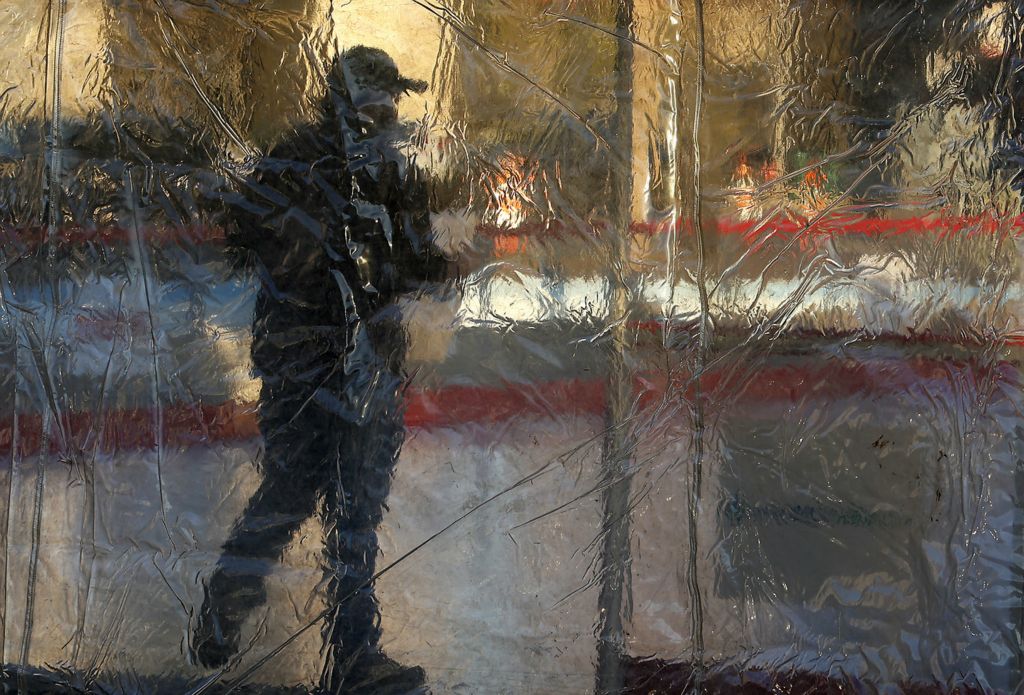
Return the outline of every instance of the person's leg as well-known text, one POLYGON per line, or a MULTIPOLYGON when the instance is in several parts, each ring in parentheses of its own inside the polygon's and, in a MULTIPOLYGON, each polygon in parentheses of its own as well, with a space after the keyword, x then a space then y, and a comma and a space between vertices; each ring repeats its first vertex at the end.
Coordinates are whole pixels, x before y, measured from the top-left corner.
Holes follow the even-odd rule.
POLYGON ((285 311, 265 295, 260 298, 254 330, 253 360, 262 380, 259 407, 259 421, 263 444, 261 463, 262 481, 230 533, 216 567, 206 584, 204 600, 193 636, 192 650, 197 660, 208 667, 222 666, 236 653, 242 624, 253 610, 265 602, 265 579, 300 525, 314 514, 318 501, 332 475, 332 468, 338 456, 339 430, 336 417, 316 406, 312 397, 337 369, 338 351, 332 341, 316 339, 317 329, 294 311, 285 311))
MULTIPOLYGON (((253 610, 265 602, 265 579, 300 525, 314 513, 320 485, 317 476, 265 460, 263 481, 250 500, 223 547, 221 556, 206 585, 204 600, 193 636, 193 650, 198 661, 209 668, 223 666, 237 651, 242 624, 253 610)), ((284 455, 293 460, 301 457, 313 460, 323 460, 317 447, 304 446, 298 441, 294 441, 295 450, 269 445, 265 456, 270 460, 284 455)))
POLYGON ((395 466, 404 437, 404 424, 398 397, 403 384, 399 375, 403 348, 396 336, 385 332, 365 339, 351 356, 350 364, 356 365, 345 388, 356 390, 346 398, 364 398, 364 415, 360 421, 345 425, 337 468, 325 495, 324 514, 325 536, 325 578, 328 600, 333 608, 323 627, 327 658, 321 680, 321 688, 328 693, 412 693, 426 680, 423 670, 416 667, 406 668, 388 659, 380 649, 380 613, 372 581, 377 568, 378 539, 376 531, 382 520, 395 466))

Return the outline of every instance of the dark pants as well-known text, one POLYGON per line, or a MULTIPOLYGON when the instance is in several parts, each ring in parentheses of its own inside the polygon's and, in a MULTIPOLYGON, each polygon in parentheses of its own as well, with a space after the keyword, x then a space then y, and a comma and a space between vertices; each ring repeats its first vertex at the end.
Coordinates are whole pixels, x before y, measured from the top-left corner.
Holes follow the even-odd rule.
POLYGON ((324 530, 324 583, 329 613, 322 628, 328 659, 319 685, 329 692, 342 691, 341 683, 351 683, 366 662, 379 656, 380 619, 372 584, 378 549, 376 529, 381 522, 393 472, 404 434, 399 397, 404 346, 398 322, 353 323, 335 315, 336 309, 298 310, 293 302, 285 303, 262 292, 257 304, 252 355, 257 372, 263 381, 259 406, 260 429, 263 438, 262 481, 224 545, 220 561, 208 584, 202 619, 215 618, 224 652, 234 652, 241 626, 248 614, 266 601, 265 579, 301 524, 320 508, 324 530))

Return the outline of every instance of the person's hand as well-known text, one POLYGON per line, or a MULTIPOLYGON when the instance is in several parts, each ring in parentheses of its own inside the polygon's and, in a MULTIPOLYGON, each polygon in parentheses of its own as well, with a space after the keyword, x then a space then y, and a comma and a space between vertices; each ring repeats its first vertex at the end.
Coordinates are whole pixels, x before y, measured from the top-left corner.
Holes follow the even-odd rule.
POLYGON ((452 209, 430 214, 430 220, 433 244, 450 260, 454 260, 464 252, 475 245, 476 229, 480 222, 480 216, 469 208, 463 209, 452 209))
POLYGON ((442 298, 426 295, 415 298, 407 297, 399 302, 403 322, 408 338, 408 350, 406 356, 409 364, 418 366, 439 364, 448 358, 459 326, 459 311, 462 304, 457 296, 442 298))

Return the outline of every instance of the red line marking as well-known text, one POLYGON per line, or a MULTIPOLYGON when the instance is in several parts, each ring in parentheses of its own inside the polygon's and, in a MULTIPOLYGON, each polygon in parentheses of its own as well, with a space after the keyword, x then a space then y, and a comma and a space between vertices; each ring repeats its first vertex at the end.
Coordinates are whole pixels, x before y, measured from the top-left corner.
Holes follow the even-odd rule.
MULTIPOLYGON (((873 398, 920 389, 976 390, 987 379, 1019 387, 1018 369, 1008 361, 983 364, 977 361, 916 357, 861 361, 836 359, 814 367, 798 363, 745 370, 743 364, 706 373, 701 383, 703 397, 710 407, 766 406, 774 413, 779 407, 809 399, 832 401, 848 397, 873 398)), ((405 424, 408 429, 438 429, 470 424, 491 424, 518 417, 544 418, 597 416, 604 412, 606 381, 594 378, 489 386, 453 386, 436 389, 409 389, 405 404, 405 424)), ((93 451, 110 452, 151 449, 156 446, 156 413, 150 408, 105 413, 78 412, 62 417, 60 426, 51 426, 50 451, 69 461, 93 451)), ((215 445, 258 438, 258 403, 227 402, 214 405, 177 404, 162 408, 162 446, 174 448, 215 445)), ((688 374, 669 380, 663 373, 637 374, 633 379, 639 410, 667 399, 678 413, 687 413, 686 404, 694 399, 696 385, 688 374)), ((17 433, 17 453, 23 457, 38 453, 42 447, 42 417, 38 414, 26 414, 0 422, 0 454, 11 454, 17 433)), ((1002 390, 996 389, 992 398, 1002 398, 1002 390)))
POLYGON ((531 384, 507 384, 501 387, 467 386, 454 386, 433 390, 412 390, 407 399, 405 410, 405 423, 408 428, 425 429, 453 426, 462 423, 492 423, 520 416, 564 416, 598 414, 603 411, 605 398, 605 382, 601 380, 581 380, 577 379, 531 384))
MULTIPOLYGON (((78 455, 96 450, 104 452, 155 448, 157 414, 154 409, 125 409, 107 413, 75 412, 61 418, 60 423, 50 422, 50 452, 63 454, 70 463, 78 455)), ((247 440, 258 436, 259 430, 255 404, 244 404, 230 401, 214 405, 182 404, 167 406, 161 410, 162 446, 183 447, 200 444, 205 445, 247 440)), ((16 435, 19 456, 28 456, 39 452, 43 446, 42 417, 39 413, 27 413, 0 422, 0 453, 10 454, 14 448, 16 435)))
MULTIPOLYGON (((761 243, 770 236, 788 237, 802 233, 813 236, 847 236, 886 237, 913 234, 941 236, 966 233, 970 236, 1003 232, 1015 236, 1024 235, 1024 215, 1009 217, 986 215, 969 217, 936 215, 901 218, 869 218, 838 214, 825 217, 812 224, 807 220, 783 217, 744 221, 723 217, 713 222, 713 229, 723 236, 740 236, 749 244, 761 243)), ((576 226, 556 219, 544 222, 523 224, 513 228, 482 223, 476 230, 481 236, 500 239, 503 247, 525 248, 525 237, 568 234, 597 235, 606 224, 600 221, 576 226)), ((211 244, 222 244, 225 240, 225 231, 221 226, 186 226, 147 227, 138 232, 145 242, 155 246, 211 244)), ((83 227, 67 226, 57 231, 56 244, 77 246, 89 244, 112 245, 129 243, 136 237, 133 230, 116 227, 83 227)), ((9 249, 20 249, 23 253, 33 251, 48 241, 46 227, 0 229, 0 241, 9 249)), ((693 234, 693 226, 690 220, 678 219, 666 221, 634 221, 630 227, 630 233, 650 235, 666 233, 673 230, 682 234, 693 234)))
MULTIPOLYGON (((216 226, 190 225, 188 226, 144 227, 138 231, 138 235, 148 244, 156 246, 185 245, 195 245, 205 243, 223 243, 225 236, 224 228, 216 226)), ((54 241, 58 245, 83 246, 88 244, 109 245, 120 245, 129 243, 134 241, 136 234, 134 230, 118 227, 94 227, 64 226, 57 230, 54 241)), ((48 242, 48 233, 46 227, 26 227, 24 228, 0 228, 0 241, 8 251, 20 249, 23 253, 34 251, 48 242)))
MULTIPOLYGON (((887 691, 883 684, 851 674, 838 675, 795 668, 787 670, 754 667, 743 668, 723 663, 705 667, 704 678, 707 692, 752 695, 771 695, 784 692, 790 695, 821 695, 827 693, 862 693, 887 691)), ((673 695, 687 691, 694 681, 694 667, 692 663, 654 658, 626 657, 624 695, 673 695)), ((982 687, 972 678, 962 675, 948 678, 946 682, 903 679, 896 684, 897 691, 903 695, 995 695, 999 693, 982 687)))

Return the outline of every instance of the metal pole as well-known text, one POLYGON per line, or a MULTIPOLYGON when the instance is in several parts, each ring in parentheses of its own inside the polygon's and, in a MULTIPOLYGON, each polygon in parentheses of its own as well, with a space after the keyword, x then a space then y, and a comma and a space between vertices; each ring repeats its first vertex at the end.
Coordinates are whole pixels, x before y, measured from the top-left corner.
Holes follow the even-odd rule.
POLYGON ((612 177, 613 187, 609 208, 615 224, 610 279, 612 296, 610 318, 614 324, 607 386, 605 432, 602 455, 603 493, 601 588, 599 597, 600 623, 596 688, 597 695, 616 695, 622 691, 624 684, 623 658, 625 651, 623 631, 624 595, 627 591, 630 550, 629 502, 632 472, 630 444, 627 424, 632 398, 631 378, 626 365, 626 314, 629 308, 629 290, 626 280, 629 274, 628 237, 632 217, 633 85, 633 0, 619 0, 616 17, 616 32, 618 43, 615 65, 616 111, 612 124, 614 130, 608 140, 618 146, 621 156, 612 177))
POLYGON ((689 555, 688 580, 691 598, 691 624, 694 670, 688 692, 701 693, 704 676, 704 609, 699 578, 698 527, 700 516, 704 459, 705 416, 704 409, 703 372, 707 365, 710 342, 710 315, 706 268, 707 260, 706 240, 702 222, 703 191, 701 174, 702 160, 700 141, 704 103, 705 75, 705 29, 703 0, 694 0, 694 11, 696 50, 696 65, 692 137, 692 214, 697 250, 697 267, 696 280, 700 303, 700 319, 696 358, 693 374, 694 395, 693 402, 693 421, 694 455, 692 464, 688 505, 689 555))

